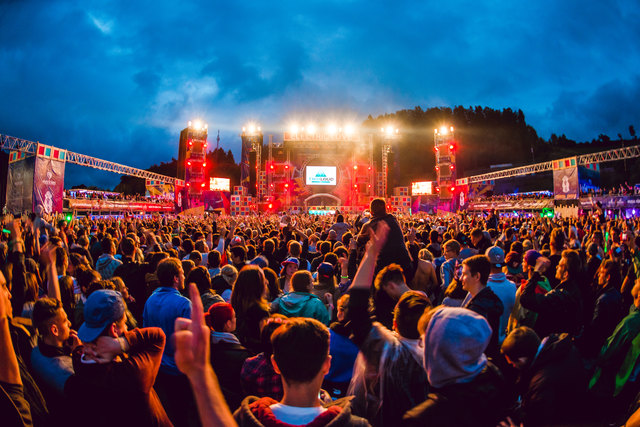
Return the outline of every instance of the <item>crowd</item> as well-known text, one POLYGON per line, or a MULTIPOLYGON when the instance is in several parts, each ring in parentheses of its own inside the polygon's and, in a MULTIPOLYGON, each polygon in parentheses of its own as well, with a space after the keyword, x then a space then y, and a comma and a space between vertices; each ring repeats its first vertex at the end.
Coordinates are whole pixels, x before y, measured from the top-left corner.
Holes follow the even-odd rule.
POLYGON ((640 235, 640 220, 608 220, 598 214, 575 219, 500 217, 496 213, 439 217, 425 215, 397 216, 387 213, 384 200, 375 199, 366 214, 319 217, 307 215, 187 218, 160 216, 146 220, 65 220, 33 214, 4 218, 0 250, 0 426, 73 426, 77 425, 244 426, 461 426, 640 425, 640 235))

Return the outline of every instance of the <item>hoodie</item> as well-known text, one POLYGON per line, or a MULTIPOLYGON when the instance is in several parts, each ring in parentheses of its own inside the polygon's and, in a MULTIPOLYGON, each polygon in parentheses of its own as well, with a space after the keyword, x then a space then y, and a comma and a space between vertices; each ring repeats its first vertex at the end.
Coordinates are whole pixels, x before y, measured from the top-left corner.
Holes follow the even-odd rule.
MULTIPOLYGON (((234 417, 240 427, 259 427, 263 426, 268 427, 287 427, 291 424, 286 424, 277 419, 269 406, 279 403, 270 397, 258 398, 253 396, 249 396, 243 400, 241 407, 234 413, 234 417)), ((320 414, 311 422, 305 425, 309 427, 325 427, 370 426, 367 421, 359 417, 352 415, 349 400, 347 399, 341 399, 330 403, 326 406, 327 410, 320 414)))
POLYGON ((501 301, 503 306, 503 311, 499 323, 499 341, 500 345, 504 341, 506 334, 505 334, 508 324, 510 315, 515 304, 516 286, 512 281, 508 280, 504 272, 491 274, 488 279, 487 287, 491 289, 501 301))
POLYGON ((276 298, 272 304, 272 312, 280 313, 288 317, 303 317, 316 319, 328 326, 330 321, 329 313, 323 302, 315 295, 305 292, 292 292, 280 297, 276 298))
POLYGON ((492 332, 486 319, 473 311, 463 308, 446 307, 437 311, 430 320, 424 335, 424 346, 425 352, 424 365, 429 383, 436 389, 450 384, 470 382, 487 366, 487 359, 484 352, 489 342, 492 332))
POLYGON ((98 259, 96 263, 96 269, 101 275, 104 280, 111 278, 116 268, 122 265, 122 261, 115 259, 112 255, 108 254, 102 254, 98 259))
POLYGON ((406 412, 403 418, 403 425, 440 427, 449 426, 465 427, 494 426, 504 417, 505 409, 512 403, 505 392, 505 382, 498 368, 489 362, 483 352, 491 337, 491 330, 485 318, 476 313, 464 308, 445 307, 436 311, 428 325, 424 335, 425 345, 425 367, 430 384, 434 387, 426 400, 419 405, 406 412))

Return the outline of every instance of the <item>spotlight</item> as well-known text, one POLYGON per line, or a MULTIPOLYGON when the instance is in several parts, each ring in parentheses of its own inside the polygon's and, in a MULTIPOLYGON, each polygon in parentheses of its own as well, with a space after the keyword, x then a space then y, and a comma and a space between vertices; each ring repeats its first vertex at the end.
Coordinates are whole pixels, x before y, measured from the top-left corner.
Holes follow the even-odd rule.
POLYGON ((344 130, 345 134, 350 136, 351 135, 354 133, 354 126, 350 124, 349 124, 347 125, 346 125, 344 130))

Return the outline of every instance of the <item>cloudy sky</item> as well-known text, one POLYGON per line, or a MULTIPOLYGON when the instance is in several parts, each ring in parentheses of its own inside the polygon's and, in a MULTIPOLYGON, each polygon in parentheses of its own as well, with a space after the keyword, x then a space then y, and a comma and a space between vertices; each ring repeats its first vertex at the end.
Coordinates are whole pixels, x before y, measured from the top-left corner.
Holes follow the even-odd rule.
MULTIPOLYGON (((629 124, 640 130, 640 4, 635 0, 589 2, 569 0, 520 2, 498 1, 313 0, 281 1, 105 1, 3 0, 0 9, 0 133, 32 140, 141 168, 177 157, 178 134, 190 119, 201 118, 209 124, 210 134, 220 130, 222 146, 239 156, 239 132, 243 124, 253 119, 278 138, 290 121, 339 119, 360 122, 367 117, 406 108, 462 105, 520 109, 544 139, 554 132, 582 142, 602 134, 627 136, 629 124)), ((117 174, 87 174, 70 167, 66 186, 80 183, 112 186, 119 181, 117 174)))

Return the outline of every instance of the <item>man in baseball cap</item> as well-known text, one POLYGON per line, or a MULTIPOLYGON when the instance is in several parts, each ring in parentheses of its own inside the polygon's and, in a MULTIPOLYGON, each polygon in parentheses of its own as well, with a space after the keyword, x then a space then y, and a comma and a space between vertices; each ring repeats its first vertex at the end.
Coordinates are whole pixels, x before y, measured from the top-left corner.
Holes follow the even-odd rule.
POLYGON ((78 333, 85 345, 78 348, 73 353, 73 364, 75 375, 70 378, 65 386, 65 392, 73 402, 78 403, 75 408, 77 419, 91 419, 95 425, 142 425, 169 426, 171 423, 153 387, 160 364, 165 343, 165 335, 161 328, 145 328, 128 331, 126 325, 125 304, 120 293, 112 290, 99 290, 92 293, 85 302, 84 311, 85 322, 79 329, 78 333))
MULTIPOLYGON (((92 293, 85 303, 84 310, 84 317, 85 321, 78 331, 78 337, 84 342, 94 342, 105 330, 109 325, 117 328, 116 336, 122 335, 117 332, 126 332, 126 325, 123 330, 120 321, 124 319, 125 311, 125 307, 123 299, 120 293, 112 290, 100 290, 92 293)), ((123 320, 122 325, 125 325, 123 320)))

